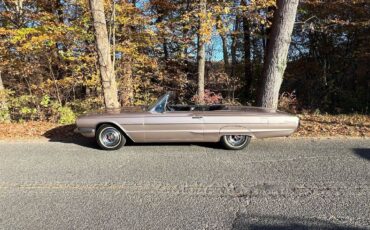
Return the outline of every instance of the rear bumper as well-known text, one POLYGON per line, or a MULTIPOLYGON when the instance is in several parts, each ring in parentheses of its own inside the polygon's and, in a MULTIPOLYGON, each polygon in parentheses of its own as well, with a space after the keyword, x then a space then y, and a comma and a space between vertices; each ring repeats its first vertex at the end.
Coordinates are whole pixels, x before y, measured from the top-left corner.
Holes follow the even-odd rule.
POLYGON ((87 137, 95 137, 95 129, 93 128, 77 128, 73 131, 76 133, 79 133, 84 136, 87 137))

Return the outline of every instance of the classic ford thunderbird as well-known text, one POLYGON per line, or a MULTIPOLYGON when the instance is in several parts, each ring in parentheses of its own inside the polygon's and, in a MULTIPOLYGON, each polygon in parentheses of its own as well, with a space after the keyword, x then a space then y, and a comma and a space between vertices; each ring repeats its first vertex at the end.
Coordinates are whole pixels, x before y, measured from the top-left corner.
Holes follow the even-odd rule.
POLYGON ((109 112, 85 115, 78 118, 76 122, 76 131, 86 137, 94 137, 101 148, 107 150, 115 150, 125 145, 128 140, 139 143, 164 142, 221 142, 226 149, 237 150, 245 148, 249 143, 252 138, 262 138, 284 136, 288 136, 296 130, 299 124, 299 118, 282 112, 269 109, 243 106, 211 105, 178 105, 173 103, 172 97, 172 93, 167 93, 158 99, 156 103, 148 107, 139 109, 130 109, 117 112, 109 112))

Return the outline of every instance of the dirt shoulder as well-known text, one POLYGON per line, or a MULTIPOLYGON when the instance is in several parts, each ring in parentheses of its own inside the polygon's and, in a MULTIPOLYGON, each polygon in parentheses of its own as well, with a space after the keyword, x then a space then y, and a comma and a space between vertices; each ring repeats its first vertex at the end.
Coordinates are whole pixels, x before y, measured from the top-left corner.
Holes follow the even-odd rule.
POLYGON ((300 126, 296 133, 293 134, 294 137, 370 137, 370 116, 364 115, 299 115, 301 121, 300 126))
MULTIPOLYGON (((362 115, 299 115, 301 122, 300 126, 296 133, 292 136, 297 138, 308 137, 315 138, 328 137, 349 137, 364 138, 362 137, 370 138, 370 116, 362 115)), ((29 121, 31 122, 18 123, 0 124, 0 140, 16 140, 39 139, 66 139, 80 136, 73 132, 75 125, 61 125, 49 122, 29 121)))

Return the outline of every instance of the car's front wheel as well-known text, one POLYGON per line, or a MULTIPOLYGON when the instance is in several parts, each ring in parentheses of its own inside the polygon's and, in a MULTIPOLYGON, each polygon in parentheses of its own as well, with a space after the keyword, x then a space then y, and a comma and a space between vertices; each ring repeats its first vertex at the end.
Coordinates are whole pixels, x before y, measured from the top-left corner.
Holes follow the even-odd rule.
POLYGON ((221 137, 221 142, 226 149, 233 150, 240 150, 244 148, 250 143, 251 137, 246 135, 226 135, 221 137))
POLYGON ((98 144, 102 149, 107 150, 116 150, 122 147, 126 143, 126 139, 120 130, 113 126, 112 125, 104 124, 99 127, 96 133, 96 139, 98 144))

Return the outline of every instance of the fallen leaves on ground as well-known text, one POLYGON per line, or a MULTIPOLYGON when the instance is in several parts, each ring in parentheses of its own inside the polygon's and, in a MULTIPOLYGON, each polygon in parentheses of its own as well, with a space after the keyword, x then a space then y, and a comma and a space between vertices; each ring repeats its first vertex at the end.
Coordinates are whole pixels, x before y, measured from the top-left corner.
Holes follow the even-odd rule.
MULTIPOLYGON (((299 116, 301 120, 299 129, 292 135, 295 137, 370 137, 370 116, 364 115, 310 115, 307 114, 299 116)), ((16 140, 21 139, 48 138, 49 139, 59 140, 77 137, 80 135, 73 132, 75 125, 66 125, 64 126, 50 122, 28 121, 30 122, 18 123, 10 123, 0 124, 0 139, 7 140, 12 139, 16 140)))
POLYGON ((370 116, 364 115, 307 115, 299 115, 300 119, 300 126, 296 133, 292 136, 301 137, 329 137, 333 136, 364 137, 370 137, 370 116))
POLYGON ((75 125, 61 125, 54 123, 50 122, 28 121, 30 122, 16 123, 8 123, 0 124, 0 139, 28 139, 41 138, 45 137, 51 139, 57 139, 70 138, 77 135, 77 134, 73 132, 75 125))

